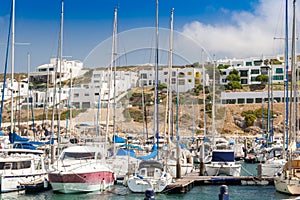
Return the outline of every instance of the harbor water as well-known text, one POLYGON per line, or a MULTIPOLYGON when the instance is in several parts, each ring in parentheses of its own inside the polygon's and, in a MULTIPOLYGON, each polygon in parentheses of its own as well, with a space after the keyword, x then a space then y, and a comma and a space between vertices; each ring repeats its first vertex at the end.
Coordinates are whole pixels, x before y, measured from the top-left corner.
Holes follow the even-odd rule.
MULTIPOLYGON (((48 199, 55 200, 83 200, 81 199, 90 200, 98 199, 105 200, 144 200, 144 194, 139 194, 131 193, 126 187, 119 185, 115 185, 110 191, 102 192, 85 193, 75 194, 69 194, 53 193, 51 190, 34 194, 26 194, 22 191, 18 192, 2 194, 0 199, 11 200, 50 200, 48 199)), ((295 199, 295 196, 290 196, 276 192, 275 186, 250 186, 228 185, 228 192, 231 200, 272 200, 291 199, 295 199)), ((196 186, 189 191, 185 194, 169 194, 163 193, 154 195, 157 200, 161 199, 166 200, 182 199, 189 200, 217 200, 220 189, 220 185, 205 185, 203 186, 196 186)), ((242 171, 242 175, 256 175, 256 164, 243 164, 242 171)))

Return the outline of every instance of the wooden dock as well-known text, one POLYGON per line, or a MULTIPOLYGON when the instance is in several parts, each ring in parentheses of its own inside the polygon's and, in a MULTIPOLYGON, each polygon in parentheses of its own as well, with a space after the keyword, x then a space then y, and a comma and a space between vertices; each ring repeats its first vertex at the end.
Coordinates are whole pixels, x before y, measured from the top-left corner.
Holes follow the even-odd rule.
POLYGON ((222 184, 229 185, 273 185, 275 180, 271 177, 267 177, 247 176, 241 176, 237 177, 227 176, 199 176, 199 172, 193 172, 179 179, 176 179, 175 182, 167 186, 165 190, 166 193, 185 193, 192 189, 194 186, 207 185, 224 185, 222 184))

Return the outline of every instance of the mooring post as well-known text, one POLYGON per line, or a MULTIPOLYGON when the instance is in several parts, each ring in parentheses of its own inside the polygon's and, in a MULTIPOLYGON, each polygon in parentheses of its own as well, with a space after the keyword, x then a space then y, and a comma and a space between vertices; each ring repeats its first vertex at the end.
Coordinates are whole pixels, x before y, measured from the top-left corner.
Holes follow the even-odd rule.
POLYGON ((244 143, 244 158, 248 157, 247 156, 247 138, 245 138, 244 143))
POLYGON ((221 188, 220 189, 219 200, 229 200, 228 187, 227 185, 223 185, 219 187, 221 188))
POLYGON ((201 144, 200 155, 200 167, 199 174, 200 176, 204 176, 205 169, 204 158, 204 150, 205 152, 204 147, 204 142, 203 140, 201 144))
POLYGON ((145 196, 144 200, 155 200, 154 194, 154 190, 150 188, 151 189, 147 189, 145 192, 145 196))

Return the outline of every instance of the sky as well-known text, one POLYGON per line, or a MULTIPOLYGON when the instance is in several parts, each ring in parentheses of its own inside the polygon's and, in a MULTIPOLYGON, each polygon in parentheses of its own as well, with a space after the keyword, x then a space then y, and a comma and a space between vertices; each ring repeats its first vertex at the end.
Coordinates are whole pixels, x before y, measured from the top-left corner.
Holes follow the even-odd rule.
MULTIPOLYGON (((159 0, 159 12, 160 44, 164 45, 164 57, 167 57, 169 24, 170 24, 170 11, 174 7, 174 35, 179 35, 174 37, 173 43, 175 51, 181 59, 191 63, 201 61, 201 49, 205 49, 207 56, 212 55, 217 59, 228 58, 239 58, 264 56, 275 56, 284 52, 284 43, 282 39, 284 35, 284 16, 285 0, 171 0, 159 0)), ((109 64, 109 58, 111 54, 111 40, 113 29, 113 20, 114 8, 118 7, 118 32, 120 36, 117 40, 118 46, 118 53, 123 56, 124 61, 120 60, 120 65, 140 64, 152 62, 151 54, 147 55, 145 49, 154 48, 154 30, 146 27, 155 27, 155 0, 64 0, 64 22, 63 55, 68 59, 74 59, 84 61, 86 65, 103 66, 109 64), (99 63, 89 62, 90 57, 96 58, 99 63), (138 53, 137 49, 144 49, 138 53)), ((61 0, 15 0, 16 4, 15 37, 16 44, 15 51, 15 72, 27 72, 27 54, 30 54, 30 68, 33 72, 38 65, 49 63, 50 57, 57 57, 60 25, 61 0)), ((12 0, 0 0, 0 73, 3 73, 5 60, 9 21, 12 0)), ((185 63, 178 60, 178 64, 185 63)))

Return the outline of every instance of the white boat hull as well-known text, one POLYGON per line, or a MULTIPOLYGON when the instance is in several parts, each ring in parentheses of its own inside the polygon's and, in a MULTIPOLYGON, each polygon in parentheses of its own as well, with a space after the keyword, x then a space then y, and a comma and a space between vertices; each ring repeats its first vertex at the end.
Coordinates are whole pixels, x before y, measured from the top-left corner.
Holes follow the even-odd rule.
POLYGON ((133 192, 138 193, 143 193, 148 189, 150 188, 154 190, 154 192, 158 193, 163 191, 167 186, 168 184, 166 180, 158 179, 160 180, 142 179, 136 176, 133 176, 128 179, 127 184, 128 188, 133 192))
POLYGON ((299 179, 293 180, 286 180, 288 179, 283 180, 279 178, 277 178, 273 181, 275 182, 275 187, 278 192, 280 192, 293 195, 300 195, 300 188, 299 179))
POLYGON ((11 192, 21 190, 25 189, 22 187, 20 183, 25 182, 30 182, 30 181, 42 178, 47 178, 47 173, 44 173, 40 174, 31 174, 15 175, 11 174, 1 175, 0 178, 1 193, 11 192))
POLYGON ((224 175, 222 174, 229 176, 233 176, 237 177, 240 176, 241 169, 241 165, 237 164, 214 163, 210 164, 206 164, 206 172, 207 176, 213 176, 224 175))

